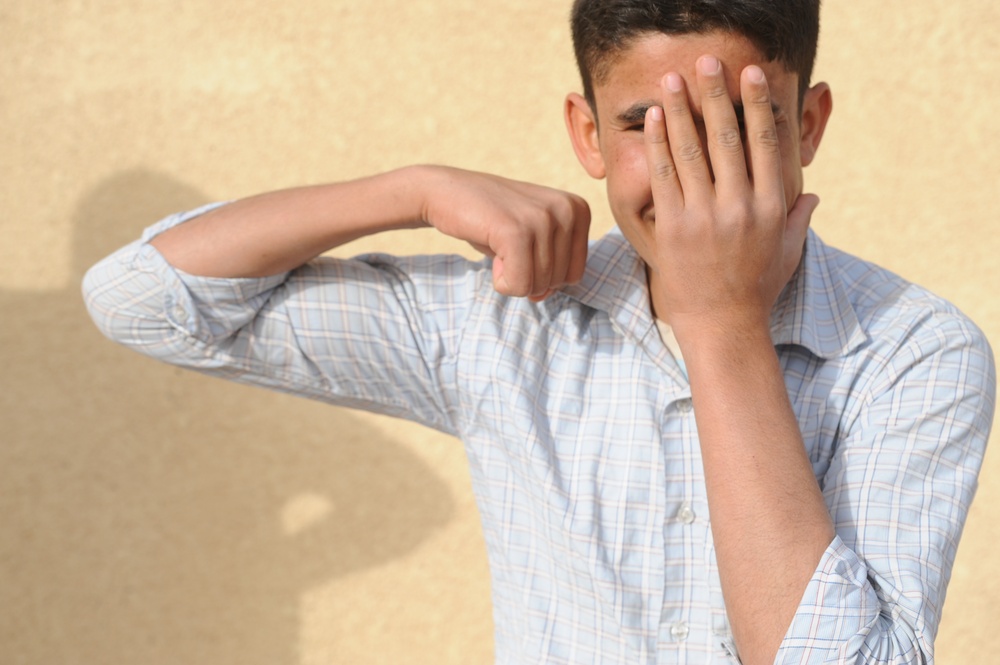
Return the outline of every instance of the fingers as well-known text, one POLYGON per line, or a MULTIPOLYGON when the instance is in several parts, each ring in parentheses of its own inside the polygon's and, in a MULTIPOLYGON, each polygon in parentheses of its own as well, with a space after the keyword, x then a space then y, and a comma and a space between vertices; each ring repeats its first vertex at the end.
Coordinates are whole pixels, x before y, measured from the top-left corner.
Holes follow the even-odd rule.
POLYGON ((795 263, 798 264, 798 257, 801 253, 812 216, 821 201, 815 194, 802 194, 797 199, 792 208, 788 213, 785 235, 785 254, 796 256, 795 263))
POLYGON ((705 144, 704 148, 693 117, 683 79, 673 72, 662 79, 668 141, 684 198, 704 200, 715 194, 722 198, 741 197, 751 188, 760 196, 783 199, 780 152, 769 89, 762 69, 755 65, 748 66, 741 74, 740 82, 743 122, 730 95, 723 66, 715 56, 705 54, 696 63, 700 103, 705 129, 705 144))
POLYGON ((567 283, 578 281, 584 273, 591 216, 589 206, 583 198, 560 190, 492 175, 445 167, 428 167, 422 191, 421 219, 446 235, 466 242, 493 260, 492 277, 494 288, 503 295, 541 299, 567 283))
POLYGON ((701 140, 693 119, 683 78, 679 74, 671 72, 662 79, 662 88, 664 99, 663 109, 670 152, 677 174, 684 201, 688 203, 701 203, 708 197, 712 188, 711 176, 701 140))
POLYGON ((495 254, 493 262, 493 279, 494 287, 499 293, 512 296, 529 296, 534 293, 535 267, 535 255, 533 239, 530 235, 516 232, 516 229, 499 229, 491 240, 490 246, 495 254))
POLYGON ((582 198, 562 192, 554 192, 542 206, 534 205, 517 224, 506 224, 496 239, 495 257, 493 267, 493 282, 498 292, 515 297, 527 297, 536 302, 544 299, 556 290, 581 278, 585 267, 590 219, 590 208, 582 198))
POLYGON ((748 177, 741 129, 725 78, 721 62, 715 56, 707 55, 701 57, 696 64, 703 116, 705 122, 707 145, 715 180, 716 188, 723 197, 730 192, 741 194, 746 191, 748 177))
POLYGON ((544 298, 554 287, 562 285, 555 280, 555 248, 558 244, 550 237, 554 230, 550 229, 539 234, 527 232, 512 232, 496 251, 493 266, 493 279, 496 290, 502 294, 517 297, 527 297, 537 300, 544 298))
POLYGON ((566 283, 575 283, 581 280, 584 273, 588 251, 589 231, 591 219, 591 213, 588 203, 583 199, 575 196, 574 201, 576 212, 575 222, 572 227, 572 232, 569 244, 569 258, 565 278, 566 283))
POLYGON ((647 163, 654 201, 681 200, 683 195, 677 171, 671 151, 663 109, 657 106, 651 106, 646 113, 644 128, 644 139, 647 163))
POLYGON ((585 265, 590 218, 589 207, 584 200, 576 196, 560 192, 552 205, 550 212, 551 217, 536 237, 535 244, 535 270, 531 297, 536 300, 542 300, 559 288, 582 277, 583 269, 585 265), (573 271, 579 274, 574 278, 570 277, 571 265, 573 271), (550 229, 546 234, 545 228, 550 229))
POLYGON ((573 210, 572 219, 566 220, 568 224, 555 224, 555 240, 552 244, 554 267, 548 280, 535 280, 535 291, 542 287, 538 285, 548 285, 543 292, 534 294, 528 297, 534 302, 540 302, 565 285, 578 282, 583 276, 586 264, 591 216, 590 208, 584 199, 572 196, 570 200, 573 210))
POLYGON ((741 74, 741 96, 743 101, 746 132, 746 147, 754 189, 760 196, 784 200, 780 147, 777 133, 769 88, 763 71, 757 65, 750 65, 741 74))
POLYGON ((586 263, 591 215, 589 206, 584 199, 574 195, 568 195, 569 210, 552 221, 553 231, 551 243, 551 257, 552 271, 542 272, 535 280, 535 294, 531 297, 536 300, 542 300, 559 288, 578 281, 582 278, 586 263), (540 288, 545 288, 544 293, 537 293, 540 288))
POLYGON ((782 270, 783 284, 792 278, 801 260, 812 215, 820 203, 819 197, 813 194, 804 194, 799 196, 788 213, 783 239, 782 270))

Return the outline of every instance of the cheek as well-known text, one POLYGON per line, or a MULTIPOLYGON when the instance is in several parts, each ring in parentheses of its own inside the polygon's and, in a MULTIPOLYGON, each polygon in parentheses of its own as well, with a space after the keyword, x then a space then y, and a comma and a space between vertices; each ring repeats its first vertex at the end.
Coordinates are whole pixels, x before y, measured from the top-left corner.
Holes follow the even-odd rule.
POLYGON ((783 185, 786 202, 786 208, 790 210, 792 206, 803 191, 803 185, 802 168, 797 153, 782 154, 782 173, 783 185))
POLYGON ((779 128, 779 138, 781 149, 782 178, 787 207, 789 210, 802 192, 803 182, 801 160, 798 143, 796 141, 792 128, 787 126, 779 128))
POLYGON ((607 176, 608 195, 612 205, 618 208, 644 206, 650 197, 649 178, 643 143, 639 141, 628 141, 615 146, 609 153, 607 176))

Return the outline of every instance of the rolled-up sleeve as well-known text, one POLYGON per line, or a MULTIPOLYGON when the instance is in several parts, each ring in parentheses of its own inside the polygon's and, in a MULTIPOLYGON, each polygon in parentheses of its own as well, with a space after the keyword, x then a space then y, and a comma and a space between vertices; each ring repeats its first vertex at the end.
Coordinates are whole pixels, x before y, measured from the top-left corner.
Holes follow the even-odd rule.
POLYGON ((933 317, 890 356, 866 389, 862 408, 844 432, 831 465, 821 482, 837 533, 810 580, 776 658, 776 663, 933 663, 933 646, 956 550, 975 490, 993 417, 996 377, 991 349, 980 331, 959 316, 933 317))
POLYGON ((273 290, 285 281, 287 273, 258 279, 225 279, 194 277, 170 266, 149 241, 163 231, 201 215, 221 205, 214 204, 186 213, 173 215, 146 229, 140 239, 120 249, 91 268, 83 279, 83 294, 88 311, 100 331, 110 339, 154 358, 196 368, 205 368, 216 363, 206 344, 216 339, 224 339, 250 322, 273 290))
POLYGON ((346 260, 320 258, 291 272, 263 278, 230 279, 193 276, 171 266, 149 242, 156 234, 206 212, 220 203, 170 217, 147 229, 140 239, 109 256, 89 270, 83 281, 84 300, 97 327, 109 338, 153 358, 213 375, 332 403, 404 417, 452 434, 457 401, 452 401, 456 350, 465 315, 482 283, 483 266, 458 257, 392 257, 377 254, 346 260))

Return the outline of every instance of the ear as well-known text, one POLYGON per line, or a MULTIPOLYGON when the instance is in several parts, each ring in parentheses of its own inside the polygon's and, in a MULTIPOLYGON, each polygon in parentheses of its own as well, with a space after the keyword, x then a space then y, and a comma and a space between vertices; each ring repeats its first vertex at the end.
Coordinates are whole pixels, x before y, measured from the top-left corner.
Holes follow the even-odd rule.
POLYGON ((566 98, 564 111, 566 125, 574 151, 581 164, 589 175, 594 178, 600 179, 605 177, 606 171, 603 156, 600 149, 597 120, 593 110, 585 98, 576 93, 571 93, 566 98))
POLYGON ((808 166, 814 159, 833 108, 832 96, 829 85, 825 83, 819 83, 809 89, 804 95, 801 121, 800 154, 802 166, 808 166))

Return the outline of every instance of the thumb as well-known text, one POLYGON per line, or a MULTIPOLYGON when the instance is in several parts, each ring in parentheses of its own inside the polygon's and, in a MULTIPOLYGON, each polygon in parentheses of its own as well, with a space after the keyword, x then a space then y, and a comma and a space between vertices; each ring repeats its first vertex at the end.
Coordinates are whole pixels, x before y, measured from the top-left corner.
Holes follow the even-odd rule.
POLYGON ((504 261, 502 257, 493 255, 492 268, 492 276, 494 287, 498 292, 505 293, 509 290, 509 285, 504 274, 504 261))
POLYGON ((797 253, 801 252, 811 220, 812 215, 820 203, 819 197, 814 194, 802 194, 797 199, 792 208, 788 213, 786 222, 785 239, 786 249, 797 253))

